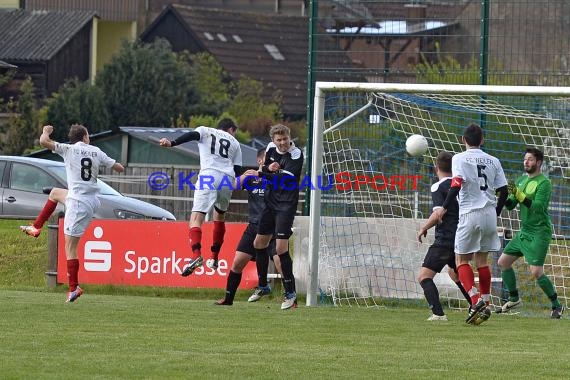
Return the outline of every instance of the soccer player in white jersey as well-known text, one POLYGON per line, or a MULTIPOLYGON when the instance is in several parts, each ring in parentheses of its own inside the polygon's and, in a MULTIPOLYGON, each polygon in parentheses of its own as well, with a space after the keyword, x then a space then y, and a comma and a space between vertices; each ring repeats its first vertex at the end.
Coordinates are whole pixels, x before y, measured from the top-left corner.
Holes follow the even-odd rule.
POLYGON ((491 313, 488 306, 490 300, 491 280, 491 273, 487 262, 489 251, 500 251, 501 245, 497 232, 497 217, 505 204, 508 194, 507 180, 500 162, 497 158, 486 153, 479 148, 483 143, 483 130, 476 124, 471 124, 465 129, 462 140, 466 148, 464 152, 454 155, 452 161, 452 181, 450 190, 442 208, 435 210, 441 218, 455 197, 458 196, 459 208, 459 221, 455 239, 455 248, 458 274, 463 287, 471 295, 472 305, 465 323, 478 325, 488 319, 491 313), (474 272, 469 264, 473 258, 478 272, 480 290, 475 287, 474 272), (495 198, 499 191, 499 200, 495 198))
POLYGON ((66 302, 73 302, 83 294, 83 290, 79 287, 78 274, 79 268, 78 243, 90 222, 94 213, 100 206, 100 202, 98 198, 99 188, 97 184, 98 171, 100 167, 108 167, 118 172, 124 172, 124 167, 95 146, 89 145, 90 141, 87 128, 81 125, 75 124, 70 127, 69 137, 70 144, 61 143, 51 140, 50 136, 54 129, 51 125, 44 126, 40 139, 41 146, 50 150, 63 157, 66 169, 68 190, 65 202, 66 208, 64 220, 65 249, 66 253, 69 288, 66 302))
POLYGON ((202 231, 201 227, 207 213, 214 209, 213 218, 214 222, 213 237, 213 244, 211 248, 211 258, 208 262, 208 266, 214 269, 218 268, 218 255, 220 251, 225 233, 225 213, 228 209, 235 177, 241 175, 242 157, 241 147, 235 136, 237 127, 232 120, 225 118, 218 123, 218 129, 201 126, 190 132, 184 134, 172 141, 163 137, 159 142, 160 146, 171 147, 190 141, 197 141, 200 155, 200 170, 194 194, 194 200, 189 225, 189 236, 191 244, 192 254, 191 260, 182 273, 184 277, 189 276, 194 270, 202 265, 204 261, 201 250, 202 231))

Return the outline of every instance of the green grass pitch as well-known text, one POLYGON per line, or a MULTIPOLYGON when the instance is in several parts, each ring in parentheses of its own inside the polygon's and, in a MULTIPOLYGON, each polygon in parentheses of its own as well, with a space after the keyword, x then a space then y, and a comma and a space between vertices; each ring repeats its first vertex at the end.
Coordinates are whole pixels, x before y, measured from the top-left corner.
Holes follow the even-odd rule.
POLYGON ((59 292, 0 290, 0 366, 3 379, 40 378, 44 379, 89 378, 112 379, 223 378, 349 378, 456 379, 473 377, 496 378, 567 378, 570 374, 567 349, 570 324, 568 320, 550 320, 546 314, 541 318, 493 315, 489 321, 477 327, 464 324, 464 313, 449 312, 450 322, 426 322, 427 310, 406 308, 368 308, 300 307, 294 310, 280 311, 278 299, 263 300, 257 303, 238 302, 231 307, 214 306, 212 300, 121 295, 86 294, 73 304, 64 304, 65 293, 59 292))
POLYGON ((273 379, 277 378, 302 379, 512 379, 570 378, 568 343, 570 336, 570 319, 550 320, 546 309, 531 316, 493 315, 489 321, 478 327, 465 325, 465 312, 448 311, 449 322, 426 322, 429 312, 427 307, 392 306, 379 308, 322 307, 308 308, 300 304, 297 310, 280 311, 280 298, 269 296, 256 303, 246 303, 249 292, 240 292, 233 307, 214 306, 213 301, 223 295, 223 291, 176 289, 100 287, 85 285, 85 294, 73 304, 64 304, 66 287, 47 290, 43 273, 47 265, 45 233, 38 240, 23 236, 17 227, 22 221, 0 221, 0 379, 273 379))

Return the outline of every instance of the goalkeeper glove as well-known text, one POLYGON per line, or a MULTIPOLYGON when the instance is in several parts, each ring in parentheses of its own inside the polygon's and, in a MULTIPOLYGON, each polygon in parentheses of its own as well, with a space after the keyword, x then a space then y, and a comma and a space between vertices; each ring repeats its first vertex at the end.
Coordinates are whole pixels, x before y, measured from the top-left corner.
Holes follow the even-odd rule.
POLYGON ((515 183, 511 182, 509 182, 507 186, 508 186, 508 190, 510 194, 511 194, 521 203, 523 203, 526 197, 526 196, 523 192, 519 190, 515 183))

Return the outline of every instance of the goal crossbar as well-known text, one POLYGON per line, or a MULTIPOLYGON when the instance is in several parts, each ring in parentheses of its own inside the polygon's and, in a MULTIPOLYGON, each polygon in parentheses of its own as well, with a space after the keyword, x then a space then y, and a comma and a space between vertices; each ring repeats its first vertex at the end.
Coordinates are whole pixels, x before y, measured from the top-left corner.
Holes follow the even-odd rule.
POLYGON ((396 92, 407 93, 432 93, 447 94, 498 95, 526 95, 549 96, 570 96, 570 87, 551 87, 529 86, 508 86, 484 85, 422 84, 398 83, 370 83, 348 82, 326 82, 318 81, 315 85, 315 100, 323 95, 321 94, 330 90, 348 90, 374 92, 385 92, 392 93, 396 92))

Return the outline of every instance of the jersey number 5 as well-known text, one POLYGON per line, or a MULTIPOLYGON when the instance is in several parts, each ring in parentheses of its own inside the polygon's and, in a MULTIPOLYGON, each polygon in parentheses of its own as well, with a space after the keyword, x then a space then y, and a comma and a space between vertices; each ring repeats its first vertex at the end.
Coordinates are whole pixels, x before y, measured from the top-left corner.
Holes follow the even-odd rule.
MULTIPOLYGON (((228 154, 231 142, 226 139, 222 138, 219 140, 218 155, 223 158, 228 158, 228 154)), ((211 133, 211 154, 215 155, 216 153, 216 144, 217 140, 215 135, 211 133)))
POLYGON ((487 180, 487 176, 484 173, 484 169, 487 167, 484 165, 477 165, 478 177, 483 178, 484 182, 484 186, 480 186, 480 190, 482 191, 486 191, 488 188, 487 180))

